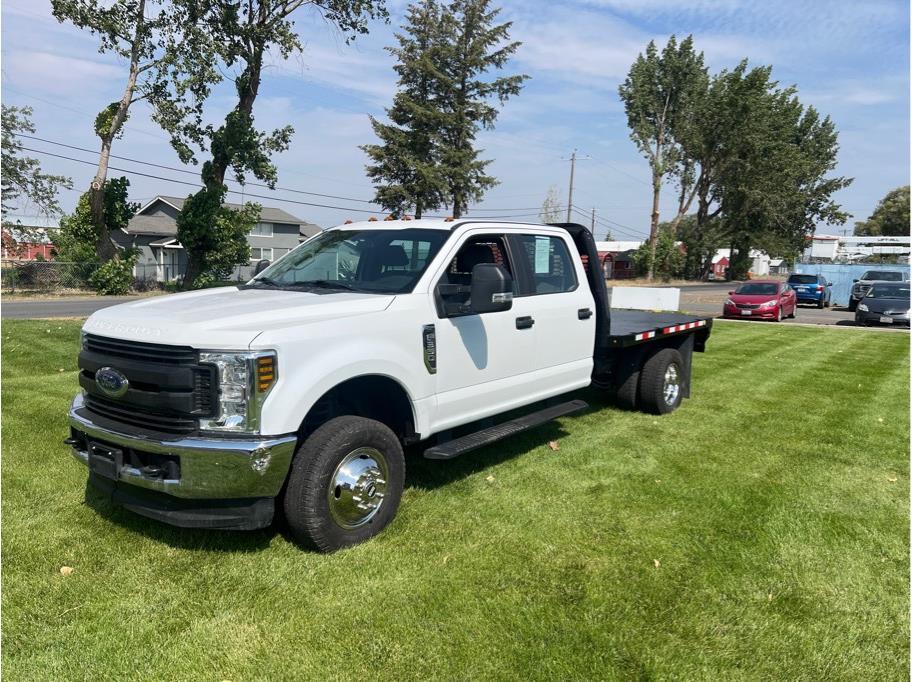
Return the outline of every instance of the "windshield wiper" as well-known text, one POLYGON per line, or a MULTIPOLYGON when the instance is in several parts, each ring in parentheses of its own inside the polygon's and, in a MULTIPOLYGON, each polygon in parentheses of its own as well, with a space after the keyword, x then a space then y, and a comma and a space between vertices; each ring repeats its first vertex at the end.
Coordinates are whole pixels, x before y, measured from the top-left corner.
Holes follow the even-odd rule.
POLYGON ((256 284, 261 284, 273 287, 280 288, 284 286, 284 283, 274 280, 268 277, 259 277, 254 279, 251 283, 251 285, 256 284))
POLYGON ((356 289, 350 284, 336 280, 324 280, 317 280, 294 282, 295 286, 334 289, 339 289, 352 291, 356 289))

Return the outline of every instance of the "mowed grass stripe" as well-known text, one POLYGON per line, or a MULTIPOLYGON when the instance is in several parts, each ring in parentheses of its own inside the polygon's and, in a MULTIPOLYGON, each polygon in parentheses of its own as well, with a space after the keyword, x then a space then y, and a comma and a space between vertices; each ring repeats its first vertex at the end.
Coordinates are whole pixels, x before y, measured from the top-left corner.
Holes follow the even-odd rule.
POLYGON ((171 529, 101 505, 98 510, 81 504, 84 473, 59 443, 76 374, 57 373, 78 345, 77 324, 47 333, 26 353, 20 339, 41 326, 4 325, 4 377, 19 389, 19 399, 4 404, 3 438, 4 666, 15 678, 280 679, 351 676, 464 678, 796 677, 907 678, 908 625, 896 616, 907 611, 907 447, 884 430, 854 428, 879 417, 908 430, 908 337, 764 325, 716 325, 707 354, 696 359, 694 397, 676 414, 661 418, 616 410, 590 391, 592 410, 448 463, 431 463, 411 454, 405 504, 391 529, 371 543, 328 557, 304 553, 275 533, 196 533, 171 529), (60 562, 77 567, 65 580, 57 572, 60 562), (824 407, 804 413, 820 393, 824 407), (898 482, 879 485, 887 468, 898 482), (7 335, 20 345, 7 357, 7 335))

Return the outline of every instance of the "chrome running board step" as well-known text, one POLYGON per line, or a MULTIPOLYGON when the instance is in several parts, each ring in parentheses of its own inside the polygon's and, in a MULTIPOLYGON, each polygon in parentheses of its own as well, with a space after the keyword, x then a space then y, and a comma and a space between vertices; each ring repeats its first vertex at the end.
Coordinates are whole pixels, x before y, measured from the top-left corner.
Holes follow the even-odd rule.
POLYGON ((581 400, 573 400, 568 402, 545 408, 541 410, 431 447, 424 451, 424 458, 438 460, 451 459, 465 453, 551 421, 587 409, 589 404, 581 400))

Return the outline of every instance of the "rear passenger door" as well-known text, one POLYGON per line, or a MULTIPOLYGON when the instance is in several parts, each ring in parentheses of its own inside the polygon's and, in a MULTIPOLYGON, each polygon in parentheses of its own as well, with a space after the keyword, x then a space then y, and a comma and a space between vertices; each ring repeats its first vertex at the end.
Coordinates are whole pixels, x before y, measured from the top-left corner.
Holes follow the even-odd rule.
POLYGON ((585 278, 580 259, 572 256, 576 248, 567 235, 529 234, 510 234, 511 248, 515 260, 517 281, 514 301, 528 309, 533 319, 535 346, 535 370, 538 380, 545 381, 562 390, 570 390, 588 385, 591 375, 595 333, 595 304, 585 278))

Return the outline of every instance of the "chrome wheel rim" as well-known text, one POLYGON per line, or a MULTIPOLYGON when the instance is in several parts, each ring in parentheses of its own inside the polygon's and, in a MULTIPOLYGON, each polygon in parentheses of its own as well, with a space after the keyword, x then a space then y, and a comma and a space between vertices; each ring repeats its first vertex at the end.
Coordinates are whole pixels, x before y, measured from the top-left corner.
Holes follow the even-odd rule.
POLYGON ((327 499, 330 513, 334 521, 341 527, 348 530, 360 527, 370 522, 380 510, 387 494, 389 474, 387 462, 382 453, 374 448, 363 447, 355 450, 344 457, 330 478, 327 493, 327 499))
POLYGON ((680 394, 680 374, 678 367, 675 363, 670 363, 667 368, 664 376, 663 389, 663 396, 666 404, 670 406, 675 404, 680 394))

